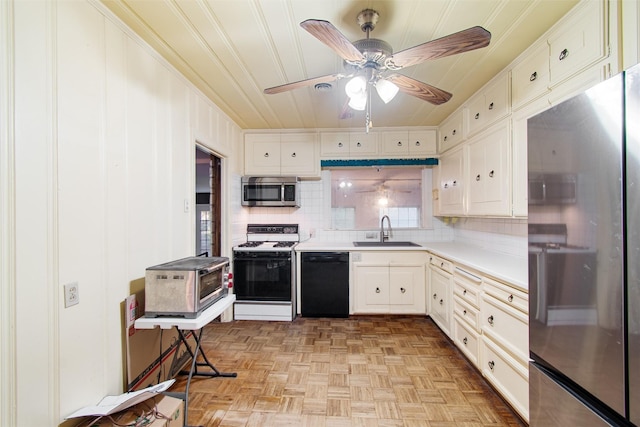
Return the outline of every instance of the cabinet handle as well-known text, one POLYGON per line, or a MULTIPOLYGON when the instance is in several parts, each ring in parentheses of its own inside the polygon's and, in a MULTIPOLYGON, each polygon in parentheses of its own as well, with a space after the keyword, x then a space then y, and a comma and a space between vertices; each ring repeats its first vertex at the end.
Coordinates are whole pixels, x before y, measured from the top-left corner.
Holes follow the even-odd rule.
POLYGON ((341 142, 339 142, 338 145, 339 148, 342 148, 343 147, 343 143, 341 142))
POLYGON ((264 155, 265 158, 268 158, 269 157, 269 153, 267 151, 264 155))
POLYGON ((558 58, 561 61, 568 57, 569 53, 568 48, 567 50, 566 48, 562 50, 558 58))
POLYGON ((401 141, 398 141, 397 144, 398 147, 401 147, 403 145, 401 141))
POLYGON ((488 364, 490 370, 492 371, 494 370, 495 362, 493 361, 489 361, 488 364))
POLYGON ((380 293, 380 288, 376 288, 376 293, 380 293))
POLYGON ((452 135, 456 135, 456 131, 457 133, 456 129, 453 129, 452 134, 452 135))
POLYGON ((494 319, 493 315, 490 315, 487 320, 489 321, 487 322, 491 325, 495 324, 494 323, 494 319))
POLYGON ((448 188, 448 183, 445 183, 444 186, 445 189, 448 188))
POLYGON ((434 293, 433 295, 433 299, 436 299, 437 296, 438 295, 434 293))
POLYGON ((361 143, 359 142, 357 142, 356 146, 359 147, 361 147, 361 143))
POLYGON ((294 151, 291 155, 291 157, 295 158, 296 157, 296 153, 294 151))
POLYGON ((479 119, 479 115, 481 114, 477 113, 476 113, 474 117, 476 120, 479 119))
POLYGON ((444 267, 444 263, 442 262, 441 261, 440 267, 443 268, 444 267))
POLYGON ((448 140, 448 136, 444 136, 444 141, 446 142, 448 140))
POLYGON ((462 339, 464 345, 467 345, 468 339, 466 336, 463 340, 462 339))
POLYGON ((419 147, 421 145, 420 142, 421 141, 416 141, 414 145, 417 147, 419 147))
POLYGON ((475 179, 477 180, 475 181, 480 181, 480 174, 478 174, 475 179))
POLYGON ((467 312, 466 308, 464 311, 463 309, 463 315, 465 315, 466 317, 467 312))
POLYGON ((537 72, 533 72, 530 76, 530 82, 532 82, 536 80, 537 78, 537 72))
POLYGON ((489 174, 489 176, 490 178, 494 177, 494 170, 491 170, 489 174))
POLYGON ((439 304, 442 305, 443 305, 443 299, 440 299, 439 304))
POLYGON ((509 302, 513 302, 514 297, 513 295, 509 295, 508 299, 507 297, 508 301, 509 302))
POLYGON ((465 288, 463 291, 463 295, 466 295, 467 291, 465 288))
POLYGON ((457 185, 457 181, 455 179, 453 182, 453 186, 456 186, 457 185))
POLYGON ((402 287, 400 288, 401 292, 402 293, 406 293, 406 289, 402 287))
POLYGON ((493 110, 494 106, 494 104, 492 101, 489 105, 489 109, 488 107, 489 110, 493 110))

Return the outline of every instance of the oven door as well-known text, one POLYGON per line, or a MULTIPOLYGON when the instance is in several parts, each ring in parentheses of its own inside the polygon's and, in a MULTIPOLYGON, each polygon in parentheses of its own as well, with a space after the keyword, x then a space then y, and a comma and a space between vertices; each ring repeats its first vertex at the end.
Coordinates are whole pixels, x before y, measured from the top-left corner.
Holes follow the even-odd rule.
POLYGON ((237 301, 292 302, 292 251, 276 251, 272 252, 250 251, 234 251, 234 264, 233 268, 234 278, 234 288, 237 301))

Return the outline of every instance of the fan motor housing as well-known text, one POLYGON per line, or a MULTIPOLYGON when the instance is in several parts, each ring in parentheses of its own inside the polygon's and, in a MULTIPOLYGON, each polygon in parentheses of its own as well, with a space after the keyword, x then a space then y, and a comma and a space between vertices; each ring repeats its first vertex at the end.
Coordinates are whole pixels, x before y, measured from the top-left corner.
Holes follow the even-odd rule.
POLYGON ((393 54, 393 50, 390 44, 383 40, 371 38, 354 41, 353 45, 362 53, 366 60, 365 64, 357 63, 351 63, 345 60, 345 68, 352 68, 357 69, 365 67, 370 67, 380 69, 384 67, 384 60, 393 54))

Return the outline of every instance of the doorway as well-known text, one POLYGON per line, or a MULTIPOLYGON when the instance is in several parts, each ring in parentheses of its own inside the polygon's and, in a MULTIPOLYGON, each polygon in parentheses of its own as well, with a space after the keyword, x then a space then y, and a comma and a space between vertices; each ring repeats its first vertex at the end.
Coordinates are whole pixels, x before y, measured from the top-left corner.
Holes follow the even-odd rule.
POLYGON ((195 255, 220 256, 221 252, 221 158, 196 145, 195 165, 196 197, 195 222, 196 226, 195 247, 195 255))

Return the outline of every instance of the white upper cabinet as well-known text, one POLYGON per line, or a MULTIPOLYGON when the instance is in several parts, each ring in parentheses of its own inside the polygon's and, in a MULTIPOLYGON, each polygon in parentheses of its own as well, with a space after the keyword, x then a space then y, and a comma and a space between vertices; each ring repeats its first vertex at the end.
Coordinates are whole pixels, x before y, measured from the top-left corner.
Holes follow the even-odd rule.
POLYGON ((464 111, 461 109, 454 113, 441 124, 439 132, 439 144, 438 149, 439 153, 443 153, 452 148, 463 141, 464 136, 463 131, 463 123, 464 111))
POLYGON ((436 129, 431 130, 417 131, 387 131, 381 133, 380 150, 380 155, 402 158, 416 158, 432 156, 437 153, 437 140, 436 129))
POLYGON ((467 117, 468 123, 468 135, 470 136, 480 131, 498 120, 507 116, 510 111, 510 82, 509 73, 502 73, 497 79, 485 88, 480 91, 467 105, 468 113, 467 117))
POLYGON ((377 142, 377 134, 372 132, 367 134, 366 132, 322 132, 320 138, 320 154, 322 158, 339 159, 362 159, 371 158, 377 156, 378 151, 377 142))
POLYGON ((511 216, 511 184, 512 180, 510 168, 511 162, 511 143, 509 122, 504 120, 468 143, 468 179, 467 188, 469 196, 468 214, 472 215, 511 216))
POLYGON ((245 134, 245 175, 288 175, 304 177, 318 177, 320 173, 320 165, 316 133, 288 133, 284 134, 276 133, 245 134))
POLYGON ((512 70, 512 105, 515 110, 530 101, 548 92, 550 79, 549 74, 549 48, 547 43, 540 43, 527 54, 512 70))
POLYGON ((448 152, 440 158, 438 169, 438 180, 439 184, 437 189, 438 193, 439 209, 441 215, 459 215, 464 214, 464 190, 465 186, 464 179, 464 152, 461 146, 459 149, 448 152))
POLYGON ((550 84, 553 87, 607 55, 606 25, 604 23, 606 3, 601 1, 583 1, 570 12, 559 27, 549 35, 548 39, 550 56, 550 84))

